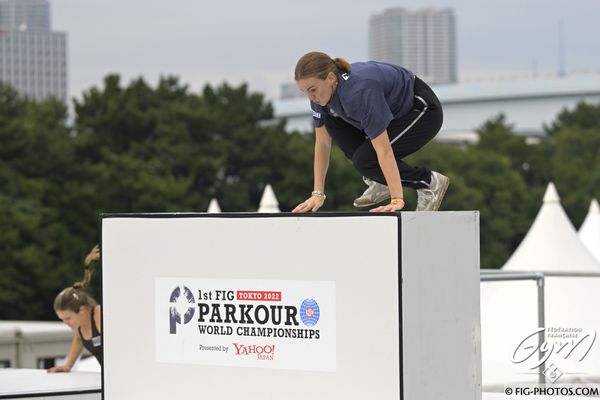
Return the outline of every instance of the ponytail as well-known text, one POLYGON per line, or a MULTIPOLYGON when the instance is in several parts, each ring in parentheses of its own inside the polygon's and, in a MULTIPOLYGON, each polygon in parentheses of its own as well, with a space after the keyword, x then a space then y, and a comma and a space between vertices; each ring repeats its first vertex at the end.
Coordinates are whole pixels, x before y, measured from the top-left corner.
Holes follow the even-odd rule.
POLYGON ((91 263, 99 259, 100 255, 99 245, 96 245, 84 259, 84 277, 82 281, 76 282, 73 284, 73 288, 78 289, 82 289, 90 285, 92 275, 92 271, 90 268, 91 263))
POLYGON ((72 286, 65 289, 58 294, 54 302, 54 311, 71 311, 76 313, 80 311, 81 306, 85 306, 93 309, 98 303, 88 294, 82 289, 88 287, 92 276, 91 263, 100 257, 99 245, 96 245, 85 258, 84 263, 84 277, 82 281, 75 282, 72 286))
POLYGON ((342 73, 350 73, 351 69, 351 65, 343 58, 337 58, 333 59, 326 54, 321 52, 309 52, 300 58, 296 65, 295 72, 295 81, 312 78, 325 79, 330 72, 332 72, 336 75, 342 73))
POLYGON ((350 65, 345 59, 341 58, 334 58, 333 60, 339 72, 344 73, 350 73, 351 69, 350 65))

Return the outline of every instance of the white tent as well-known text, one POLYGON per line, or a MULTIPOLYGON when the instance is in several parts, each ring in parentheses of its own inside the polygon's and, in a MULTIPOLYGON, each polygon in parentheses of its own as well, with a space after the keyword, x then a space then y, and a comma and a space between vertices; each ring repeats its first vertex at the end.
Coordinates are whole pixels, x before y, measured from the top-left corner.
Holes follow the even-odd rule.
POLYGON ((280 211, 278 201, 270 184, 266 184, 257 212, 262 213, 279 213, 280 211))
POLYGON ((587 215, 579 230, 578 234, 580 239, 586 247, 592 254, 599 263, 600 261, 600 208, 596 199, 592 199, 589 210, 587 215))
MULTIPOLYGON (((508 282, 484 282, 481 286, 481 311, 483 378, 484 386, 513 381, 536 382, 538 369, 532 369, 537 359, 537 353, 521 363, 515 363, 512 359, 520 343, 538 329, 537 310, 537 287, 535 281, 512 281, 508 282)), ((600 278, 581 278, 547 277, 545 281, 545 324, 546 341, 558 346, 557 342, 571 340, 577 341, 585 337, 585 341, 565 359, 568 348, 564 348, 561 355, 556 347, 545 354, 552 354, 546 362, 547 367, 554 363, 564 375, 564 379, 596 380, 600 370, 600 340, 596 340, 588 354, 580 361, 581 353, 589 344, 591 331, 600 335, 600 278), (563 329, 576 330, 568 335, 560 334, 563 329)), ((546 191, 541 209, 526 236, 502 269, 508 272, 540 271, 557 272, 600 272, 600 265, 580 241, 574 228, 561 205, 554 185, 550 183, 546 191)), ((538 345, 535 335, 527 343, 533 346, 532 353, 538 345)), ((520 361, 522 352, 517 352, 515 361, 520 361)))
POLYGON ((207 211, 207 213, 221 213, 221 210, 219 205, 216 199, 214 197, 210 202, 207 211))
POLYGON ((543 204, 530 229, 520 245, 501 269, 509 271, 600 271, 600 266, 581 242, 576 231, 560 203, 560 199, 553 183, 549 183, 543 199, 543 204))

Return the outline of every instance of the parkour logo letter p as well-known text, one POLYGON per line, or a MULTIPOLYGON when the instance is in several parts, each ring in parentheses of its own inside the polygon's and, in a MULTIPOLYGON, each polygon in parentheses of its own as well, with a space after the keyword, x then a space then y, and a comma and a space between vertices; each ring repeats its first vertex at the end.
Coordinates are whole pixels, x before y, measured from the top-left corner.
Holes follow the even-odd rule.
POLYGON ((176 328, 177 324, 186 324, 191 321, 195 311, 194 305, 195 301, 194 297, 189 287, 183 286, 183 294, 180 287, 176 287, 172 292, 170 296, 170 301, 171 305, 169 308, 169 334, 176 334, 176 328), (183 312, 183 322, 181 315, 183 312))

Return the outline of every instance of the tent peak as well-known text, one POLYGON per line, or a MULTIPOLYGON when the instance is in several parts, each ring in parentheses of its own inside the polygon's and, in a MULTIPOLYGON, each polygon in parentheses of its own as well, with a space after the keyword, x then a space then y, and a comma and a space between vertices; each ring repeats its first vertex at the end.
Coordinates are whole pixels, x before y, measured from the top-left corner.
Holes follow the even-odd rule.
POLYGON ((213 197, 210 201, 209 206, 207 210, 207 213, 221 213, 221 210, 217 200, 214 198, 213 197))
POLYGON ((550 182, 547 187, 545 194, 544 193, 543 203, 547 204, 548 203, 560 203, 560 198, 553 182, 550 182))
POLYGON ((276 213, 280 212, 278 201, 270 184, 267 184, 265 187, 257 212, 262 213, 276 213))
POLYGON ((591 202, 589 212, 597 214, 600 213, 600 209, 598 201, 594 198, 591 202))

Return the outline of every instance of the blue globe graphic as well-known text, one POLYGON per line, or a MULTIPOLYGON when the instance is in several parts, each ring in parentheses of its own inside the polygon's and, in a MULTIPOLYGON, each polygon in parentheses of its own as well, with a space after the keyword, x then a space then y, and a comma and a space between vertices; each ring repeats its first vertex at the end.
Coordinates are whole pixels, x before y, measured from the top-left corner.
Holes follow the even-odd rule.
POLYGON ((300 307, 300 316, 303 323, 307 326, 312 326, 316 325, 319 319, 320 315, 320 310, 317 302, 313 299, 305 299, 302 303, 300 307))

